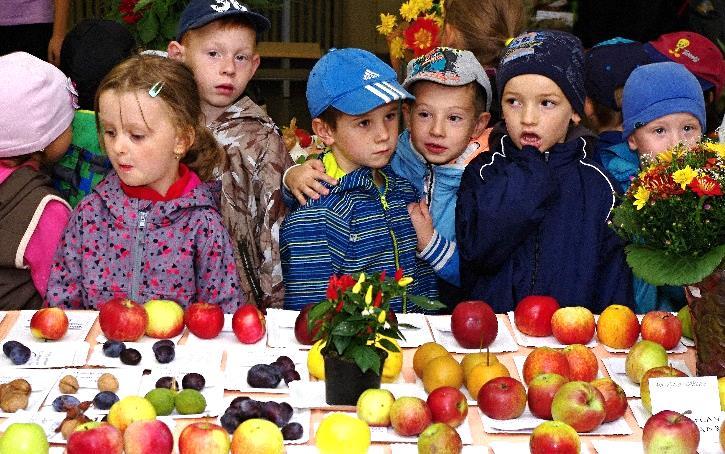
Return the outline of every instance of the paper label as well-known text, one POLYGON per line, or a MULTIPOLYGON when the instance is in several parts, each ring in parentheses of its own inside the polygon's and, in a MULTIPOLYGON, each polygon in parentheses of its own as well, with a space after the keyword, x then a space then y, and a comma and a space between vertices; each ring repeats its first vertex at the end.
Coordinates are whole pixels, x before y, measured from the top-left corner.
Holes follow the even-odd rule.
POLYGON ((720 405, 717 378, 713 376, 705 377, 658 377, 649 379, 649 385, 652 408, 652 413, 655 414, 663 410, 671 410, 683 413, 687 411, 705 415, 720 415, 720 405))

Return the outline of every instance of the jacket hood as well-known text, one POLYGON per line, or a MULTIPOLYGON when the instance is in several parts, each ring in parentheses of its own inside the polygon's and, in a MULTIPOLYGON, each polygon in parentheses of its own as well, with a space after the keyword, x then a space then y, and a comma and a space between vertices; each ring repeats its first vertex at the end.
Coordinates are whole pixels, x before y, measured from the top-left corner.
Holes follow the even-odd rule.
MULTIPOLYGON (((574 125, 569 127, 564 143, 555 144, 549 151, 549 162, 555 165, 565 164, 573 160, 577 160, 585 158, 592 158, 596 145, 597 137, 592 131, 581 125, 574 125)), ((502 121, 495 125, 490 136, 490 140, 491 150, 501 150, 503 143, 506 142, 508 147, 516 149, 515 145, 508 134, 504 122, 502 121)))
POLYGON ((407 129, 400 134, 395 153, 401 162, 401 166, 405 167, 406 171, 403 175, 410 180, 413 185, 418 185, 417 181, 422 181, 425 177, 429 167, 431 172, 435 174, 437 180, 437 184, 441 184, 451 188, 455 191, 457 191, 462 173, 465 168, 465 164, 450 163, 442 164, 431 164, 427 162, 421 153, 417 151, 413 145, 410 135, 410 131, 407 129))

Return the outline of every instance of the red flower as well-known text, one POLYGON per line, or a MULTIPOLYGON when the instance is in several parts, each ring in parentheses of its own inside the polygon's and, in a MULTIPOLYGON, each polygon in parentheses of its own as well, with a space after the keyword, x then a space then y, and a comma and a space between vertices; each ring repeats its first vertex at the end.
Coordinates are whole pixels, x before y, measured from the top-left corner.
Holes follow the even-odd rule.
POLYGON ((394 278, 396 282, 401 280, 404 275, 404 271, 402 268, 398 268, 395 273, 394 278))
POLYGON ((348 275, 343 275, 339 277, 332 275, 329 280, 328 287, 326 291, 326 295, 328 299, 333 300, 338 299, 338 292, 344 292, 348 289, 352 287, 356 282, 352 276, 348 275))
POLYGON ((708 176, 705 176, 693 179, 689 185, 693 192, 695 192, 699 197, 710 196, 721 196, 722 192, 721 187, 718 181, 708 176))
POLYGON ((674 195, 682 194, 685 192, 678 183, 674 181, 671 174, 667 173, 664 166, 658 166, 651 169, 642 179, 642 185, 651 193, 650 198, 655 199, 666 199, 674 195))
POLYGON ((142 18, 142 14, 139 12, 135 12, 134 9, 139 0, 120 0, 119 7, 119 11, 124 22, 131 25, 136 23, 142 18))
POLYGON ((408 48, 412 49, 415 57, 424 55, 434 48, 438 46, 439 42, 439 35, 440 29, 437 23, 431 19, 419 17, 408 26, 404 32, 404 40, 405 44, 408 48))

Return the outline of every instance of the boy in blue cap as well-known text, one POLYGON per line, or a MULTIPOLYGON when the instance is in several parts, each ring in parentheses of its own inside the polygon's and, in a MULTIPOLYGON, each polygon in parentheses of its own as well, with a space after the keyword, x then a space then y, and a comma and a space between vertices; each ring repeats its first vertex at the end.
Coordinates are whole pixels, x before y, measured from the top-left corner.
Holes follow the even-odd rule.
POLYGON ((456 214, 456 234, 459 251, 462 287, 469 290, 471 299, 484 299, 497 313, 513 310, 518 301, 529 295, 548 295, 556 298, 561 306, 584 306, 597 313, 612 304, 632 306, 631 273, 625 262, 623 244, 608 224, 616 200, 614 185, 600 166, 589 158, 595 139, 592 133, 578 125, 584 113, 583 51, 579 39, 568 33, 556 31, 536 31, 523 34, 513 40, 505 50, 496 78, 505 124, 504 128, 493 128, 490 152, 478 155, 465 169, 458 194, 456 214))
MULTIPOLYGON (((431 271, 424 274, 416 256, 417 239, 406 206, 420 199, 420 194, 411 184, 393 172, 388 164, 397 145, 400 101, 414 98, 397 82, 395 71, 370 52, 359 49, 332 50, 316 63, 311 72, 306 91, 313 130, 329 149, 319 157, 327 175, 340 181, 335 187, 328 185, 329 193, 306 204, 287 216, 280 232, 281 253, 285 287, 285 308, 299 310, 307 304, 325 299, 329 277, 334 274, 386 271, 390 276, 401 268, 414 279, 409 293, 424 296, 434 296, 434 277, 431 271)), ((394 311, 407 311, 398 300, 390 303, 394 311)))

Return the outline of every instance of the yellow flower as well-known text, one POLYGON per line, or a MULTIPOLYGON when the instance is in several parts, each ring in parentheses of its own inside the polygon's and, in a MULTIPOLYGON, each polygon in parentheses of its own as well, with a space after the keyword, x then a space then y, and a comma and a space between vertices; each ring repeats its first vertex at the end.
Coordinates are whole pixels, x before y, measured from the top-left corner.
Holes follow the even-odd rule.
POLYGON ((408 285, 413 282, 413 278, 408 276, 402 278, 398 281, 398 285, 401 287, 404 287, 408 285))
POLYGON ((641 210, 646 204, 648 200, 651 192, 644 187, 640 186, 634 196, 636 200, 635 200, 634 204, 637 208, 637 210, 641 210))
POLYGON ((446 17, 445 16, 445 0, 440 0, 439 4, 440 8, 440 13, 442 18, 446 17))
POLYGON ((657 161, 662 164, 668 164, 672 162, 673 158, 673 151, 671 150, 667 150, 657 155, 657 161))
POLYGON ((380 313, 379 313, 377 321, 381 324, 385 322, 386 318, 386 311, 382 310, 381 311, 380 313))
POLYGON ((373 287, 371 286, 369 286, 367 290, 366 294, 364 298, 364 301, 367 307, 368 306, 372 303, 372 295, 373 287))
POLYGON ((424 18, 429 19, 433 21, 441 28, 443 28, 443 17, 435 14, 426 14, 424 18))
POLYGON ((706 142, 705 146, 709 150, 713 151, 717 153, 719 157, 724 158, 725 158, 725 144, 721 143, 706 142))
POLYGON ((382 14, 381 12, 380 17, 381 23, 376 28, 379 33, 386 36, 391 33, 394 28, 396 24, 396 16, 389 14, 382 14))
POLYGON ((392 39, 389 45, 390 49, 390 53, 391 59, 395 60, 404 58, 404 52, 405 50, 404 41, 402 37, 399 36, 392 39))
POLYGON ((698 176, 698 172, 695 170, 693 170, 689 165, 682 169, 673 172, 672 177, 675 182, 680 184, 683 190, 694 178, 698 176))
POLYGON ((415 0, 411 0, 401 5, 400 10, 400 14, 402 18, 409 22, 413 20, 418 17, 419 13, 421 12, 419 3, 415 0))

